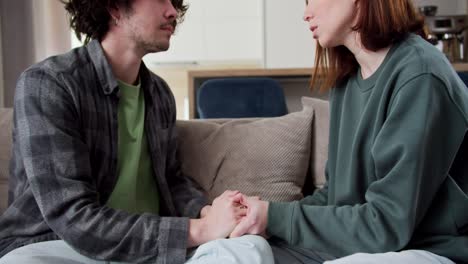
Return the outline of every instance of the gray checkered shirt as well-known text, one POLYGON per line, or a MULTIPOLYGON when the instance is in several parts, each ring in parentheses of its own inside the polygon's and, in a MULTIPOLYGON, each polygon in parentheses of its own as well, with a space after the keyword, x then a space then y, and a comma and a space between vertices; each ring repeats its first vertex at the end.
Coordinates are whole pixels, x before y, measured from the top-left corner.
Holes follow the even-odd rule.
POLYGON ((158 263, 181 263, 185 262, 188 231, 188 217, 197 217, 201 208, 207 203, 203 194, 192 180, 182 175, 176 153, 177 146, 175 126, 176 114, 174 98, 166 83, 159 77, 150 73, 142 62, 139 72, 146 105, 145 128, 155 178, 159 189, 161 216, 149 214, 136 215, 107 207, 106 203, 118 178, 117 173, 118 118, 119 88, 99 42, 95 40, 85 47, 75 49, 66 54, 52 57, 27 69, 20 77, 17 86, 14 108, 13 150, 10 172, 9 207, 0 218, 0 257, 20 246, 42 241, 62 239, 80 253, 94 259, 131 262, 158 263))

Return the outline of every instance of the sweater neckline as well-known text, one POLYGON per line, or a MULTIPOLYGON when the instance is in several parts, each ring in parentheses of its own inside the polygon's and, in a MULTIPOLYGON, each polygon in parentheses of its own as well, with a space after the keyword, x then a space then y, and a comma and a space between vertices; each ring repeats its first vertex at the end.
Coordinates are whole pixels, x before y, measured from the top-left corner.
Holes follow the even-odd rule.
POLYGON ((369 77, 365 79, 362 78, 362 76, 361 67, 358 68, 356 79, 357 82, 359 87, 362 91, 366 91, 372 89, 375 85, 375 84, 381 73, 385 67, 385 66, 392 56, 393 53, 397 46, 399 46, 398 44, 394 44, 390 49, 386 55, 383 61, 379 66, 375 72, 369 77))

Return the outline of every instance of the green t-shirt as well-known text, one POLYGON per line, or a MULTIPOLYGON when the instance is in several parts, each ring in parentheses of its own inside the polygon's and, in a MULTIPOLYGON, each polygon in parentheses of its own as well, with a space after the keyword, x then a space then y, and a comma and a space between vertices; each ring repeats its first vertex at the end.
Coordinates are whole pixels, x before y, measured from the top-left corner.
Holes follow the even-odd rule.
POLYGON ((332 91, 330 103, 330 131, 327 170, 327 183, 323 189, 301 201, 289 203, 269 203, 268 234, 284 239, 290 244, 325 252, 340 257, 358 252, 375 252, 398 251, 404 249, 422 249, 447 257, 457 262, 468 262, 468 169, 466 165, 466 138, 468 127, 468 89, 458 77, 444 55, 420 37, 413 35, 393 47, 378 70, 369 79, 362 79, 359 73, 332 91))
POLYGON ((113 191, 107 203, 109 207, 122 210, 133 213, 146 213, 159 214, 159 196, 157 186, 152 171, 152 165, 148 149, 148 145, 144 131, 145 119, 145 106, 143 93, 139 85, 135 86, 119 81, 120 95, 121 93, 118 109, 118 122, 119 126, 118 133, 118 165, 117 167, 118 179, 113 191))

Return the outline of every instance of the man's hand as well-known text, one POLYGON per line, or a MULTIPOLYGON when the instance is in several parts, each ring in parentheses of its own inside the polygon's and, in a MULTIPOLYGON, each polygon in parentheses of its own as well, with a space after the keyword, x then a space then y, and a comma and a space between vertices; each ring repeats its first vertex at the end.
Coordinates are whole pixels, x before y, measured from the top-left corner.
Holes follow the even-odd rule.
POLYGON ((238 191, 226 191, 214 200, 212 206, 208 208, 204 207, 200 213, 203 218, 197 219, 190 219, 188 246, 190 247, 197 246, 212 240, 227 237, 239 223, 246 214, 247 209, 240 204, 243 195, 238 191))
POLYGON ((231 233, 230 236, 232 238, 241 236, 245 234, 261 235, 266 237, 266 229, 267 225, 268 209, 269 203, 265 201, 261 201, 258 197, 250 197, 242 196, 240 203, 247 207, 247 214, 240 222, 231 233))
POLYGON ((209 212, 210 208, 211 210, 211 205, 207 205, 203 207, 200 212, 200 218, 204 218, 209 212))

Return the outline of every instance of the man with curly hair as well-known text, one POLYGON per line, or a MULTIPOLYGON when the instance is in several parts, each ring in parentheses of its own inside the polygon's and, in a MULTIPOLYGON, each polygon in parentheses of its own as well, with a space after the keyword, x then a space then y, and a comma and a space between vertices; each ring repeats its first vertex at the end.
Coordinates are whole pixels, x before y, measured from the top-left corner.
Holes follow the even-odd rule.
POLYGON ((202 245, 187 262, 192 264, 220 262, 220 259, 231 259, 238 263, 272 263, 272 253, 267 241, 258 236, 247 236, 237 239, 210 241, 228 236, 246 212, 239 204, 241 193, 228 190, 208 205, 202 192, 191 179, 181 174, 179 162, 176 157, 175 102, 168 85, 159 77, 148 70, 142 61, 144 54, 166 51, 169 47, 170 39, 187 9, 182 0, 69 0, 63 3, 70 16, 71 25, 79 38, 85 37, 86 46, 75 49, 65 54, 52 57, 29 68, 19 77, 14 105, 13 152, 12 157, 8 208, 0 218, 0 263, 106 263, 110 261, 148 263, 183 263, 187 261, 187 249, 202 245))

